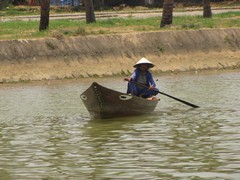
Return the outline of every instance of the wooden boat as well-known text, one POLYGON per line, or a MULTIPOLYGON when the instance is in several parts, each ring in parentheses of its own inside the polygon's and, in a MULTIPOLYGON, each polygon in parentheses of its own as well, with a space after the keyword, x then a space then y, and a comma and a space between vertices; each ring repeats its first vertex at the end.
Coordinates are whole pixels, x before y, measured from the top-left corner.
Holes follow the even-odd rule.
POLYGON ((95 82, 93 82, 89 88, 80 95, 80 97, 82 100, 86 108, 90 114, 92 118, 99 118, 101 119, 118 117, 129 116, 133 116, 147 114, 153 112, 159 100, 148 100, 140 97, 134 96, 124 93, 119 92, 102 86, 95 82))

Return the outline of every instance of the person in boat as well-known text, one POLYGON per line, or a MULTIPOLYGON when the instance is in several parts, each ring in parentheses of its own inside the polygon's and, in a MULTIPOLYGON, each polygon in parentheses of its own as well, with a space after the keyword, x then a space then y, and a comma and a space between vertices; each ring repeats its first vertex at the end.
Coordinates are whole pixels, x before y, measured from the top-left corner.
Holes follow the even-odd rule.
POLYGON ((129 82, 128 83, 127 93, 130 94, 137 96, 139 96, 145 98, 154 98, 154 96, 158 94, 158 90, 155 83, 152 75, 149 69, 154 67, 154 64, 145 58, 142 58, 133 66, 135 69, 130 78, 125 78, 125 80, 129 82))

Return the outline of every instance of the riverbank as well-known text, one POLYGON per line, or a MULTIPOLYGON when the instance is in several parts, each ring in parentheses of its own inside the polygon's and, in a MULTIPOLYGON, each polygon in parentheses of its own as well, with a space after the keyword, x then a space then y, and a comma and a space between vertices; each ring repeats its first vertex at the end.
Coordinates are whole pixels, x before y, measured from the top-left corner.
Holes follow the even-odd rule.
POLYGON ((132 65, 142 57, 145 57, 152 61, 156 66, 152 69, 154 73, 177 72, 198 71, 216 69, 240 69, 240 28, 228 28, 226 29, 205 29, 197 30, 153 32, 137 33, 131 33, 112 35, 84 36, 65 38, 52 38, 24 40, 0 41, 0 82, 30 81, 37 80, 70 79, 74 78, 95 77, 111 76, 118 75, 128 75, 133 69, 132 65))

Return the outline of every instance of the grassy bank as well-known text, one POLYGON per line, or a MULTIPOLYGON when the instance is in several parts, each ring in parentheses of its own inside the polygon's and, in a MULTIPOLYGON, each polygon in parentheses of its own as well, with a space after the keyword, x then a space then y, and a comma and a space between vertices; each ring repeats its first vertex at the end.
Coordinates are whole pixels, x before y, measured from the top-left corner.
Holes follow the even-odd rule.
POLYGON ((21 21, 1 22, 0 36, 0 40, 28 39, 34 38, 53 37, 58 38, 62 38, 71 36, 88 35, 111 34, 131 32, 157 31, 172 30, 198 29, 207 28, 221 28, 236 27, 240 27, 240 12, 227 12, 229 13, 217 14, 210 18, 202 18, 202 16, 189 16, 173 17, 173 23, 171 26, 159 29, 160 17, 155 17, 143 19, 135 19, 130 16, 127 18, 121 19, 121 18, 102 20, 97 20, 97 23, 91 24, 86 24, 84 20, 51 20, 49 30, 42 32, 38 32, 39 21, 21 21))
MULTIPOLYGON (((0 11, 0 17, 3 16, 9 16, 30 15, 39 15, 40 13, 40 6, 32 6, 20 5, 12 6, 14 5, 9 5, 9 6, 0 11)), ((136 11, 153 10, 159 10, 159 7, 149 6, 151 7, 143 6, 124 6, 126 7, 116 6, 112 7, 102 6, 100 9, 98 8, 95 9, 95 12, 103 11, 114 12, 127 12, 131 11, 132 12, 136 11)), ((63 14, 72 13, 85 13, 85 9, 84 6, 57 6, 51 5, 50 8, 50 13, 53 14, 60 14, 65 13, 63 14)), ((183 11, 185 11, 187 7, 188 8, 202 10, 202 3, 194 3, 186 2, 180 3, 175 2, 174 5, 174 12, 183 11)), ((240 2, 235 0, 224 0, 226 1, 216 2, 211 2, 211 5, 212 9, 217 8, 234 8, 238 6, 240 6, 240 2)))

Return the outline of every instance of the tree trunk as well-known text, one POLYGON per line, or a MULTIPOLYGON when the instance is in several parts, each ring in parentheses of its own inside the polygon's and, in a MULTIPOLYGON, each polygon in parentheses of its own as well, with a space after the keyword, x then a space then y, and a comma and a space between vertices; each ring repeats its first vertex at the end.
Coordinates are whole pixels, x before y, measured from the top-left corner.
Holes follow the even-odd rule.
POLYGON ((96 22, 94 11, 93 2, 93 0, 87 0, 83 1, 85 2, 84 6, 85 4, 86 18, 86 23, 92 23, 96 22))
POLYGON ((161 20, 160 27, 165 27, 163 26, 168 25, 172 24, 173 10, 174 1, 172 0, 164 0, 163 7, 162 19, 161 20))
POLYGON ((41 15, 40 20, 39 31, 45 30, 48 29, 49 25, 49 18, 50 4, 50 0, 40 0, 41 10, 41 15))
POLYGON ((210 0, 203 0, 203 17, 206 18, 211 18, 212 16, 212 15, 211 9, 210 0))

